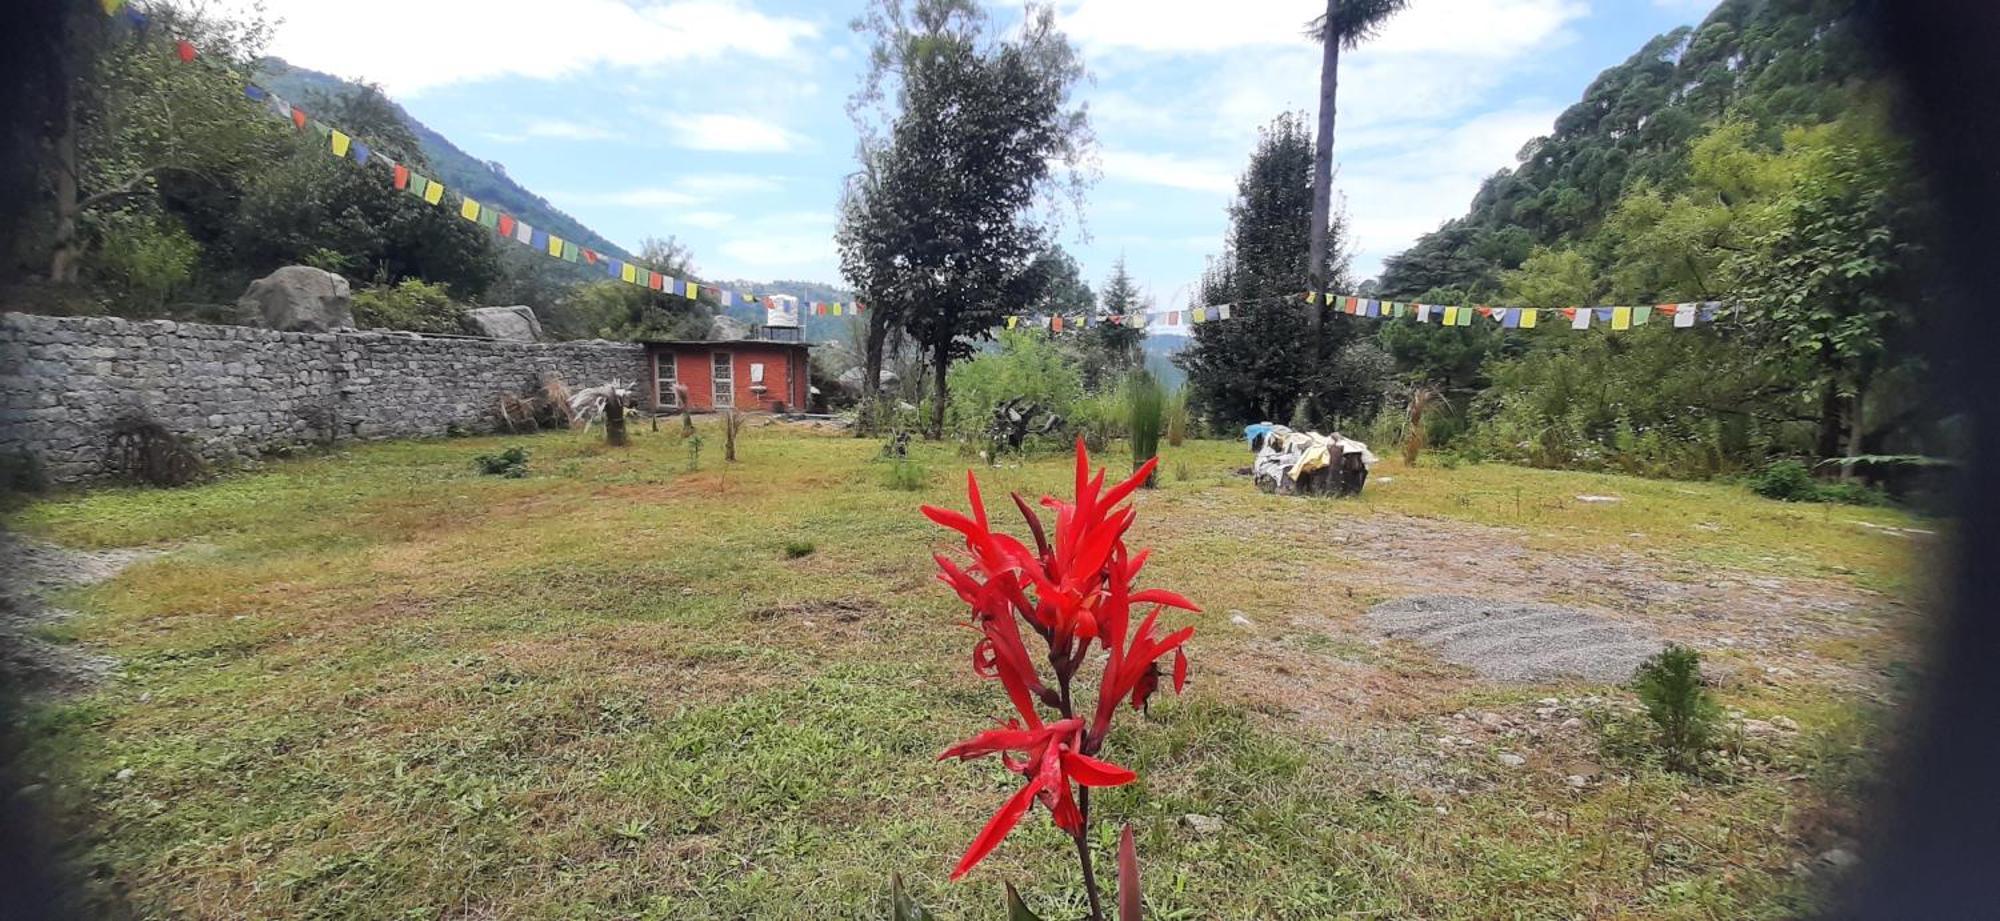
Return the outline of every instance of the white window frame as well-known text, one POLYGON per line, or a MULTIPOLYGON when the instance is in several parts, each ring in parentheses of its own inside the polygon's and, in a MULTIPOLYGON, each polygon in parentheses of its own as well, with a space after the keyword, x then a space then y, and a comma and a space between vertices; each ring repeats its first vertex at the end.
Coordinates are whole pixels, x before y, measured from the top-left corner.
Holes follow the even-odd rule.
POLYGON ((655 358, 656 390, 659 405, 664 408, 679 409, 677 386, 677 353, 672 352, 656 353, 655 358))
POLYGON ((714 410, 734 409, 733 352, 712 352, 710 363, 710 372, 714 410))

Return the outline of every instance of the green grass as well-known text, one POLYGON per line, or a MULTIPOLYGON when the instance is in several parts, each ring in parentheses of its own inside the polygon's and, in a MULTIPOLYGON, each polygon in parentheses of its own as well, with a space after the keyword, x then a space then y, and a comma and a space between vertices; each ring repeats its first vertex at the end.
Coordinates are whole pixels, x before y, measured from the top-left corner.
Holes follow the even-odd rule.
MULTIPOLYGON (((746 429, 735 465, 713 457, 693 472, 677 438, 640 432, 623 451, 570 435, 370 444, 184 490, 102 489, 58 497, 18 511, 11 525, 72 546, 178 548, 69 599, 85 613, 51 633, 119 658, 124 671, 92 695, 40 704, 28 714, 29 762, 77 834, 72 854, 98 910, 125 898, 132 914, 204 917, 813 918, 878 916, 891 871, 941 917, 995 917, 1010 880, 1048 917, 1077 916, 1076 872, 1063 840, 1039 810, 964 884, 944 874, 1011 784, 995 764, 934 763, 935 752, 1002 713, 998 689, 969 675, 963 613, 933 577, 929 554, 951 544, 915 511, 921 502, 963 505, 962 459, 946 446, 913 444, 911 466, 950 473, 907 479, 884 474, 875 441, 746 429), (534 462, 523 479, 479 476, 471 458, 525 440, 534 462)), ((1135 540, 1158 548, 1147 578, 1202 601, 1190 693, 1125 720, 1105 754, 1140 771, 1141 781, 1098 798, 1106 859, 1118 821, 1134 823, 1153 918, 1774 918, 1800 915, 1815 896, 1788 868, 1843 824, 1868 768, 1851 754, 1877 737, 1858 697, 1810 682, 1724 692, 1724 705, 1795 714, 1802 740, 1718 784, 1625 767, 1627 781, 1570 791, 1556 772, 1497 769, 1483 751, 1440 754, 1434 724, 1465 701, 1528 702, 1547 690, 1485 687, 1351 629, 1352 612, 1400 587, 1371 585, 1326 603, 1340 616, 1292 631, 1314 554, 1217 531, 1215 521, 1412 514, 1516 528, 1544 552, 1583 552, 1609 542, 1677 561, 1907 590, 1917 547, 1851 522, 1912 525, 1894 510, 1784 506, 1738 488, 1472 465, 1450 470, 1384 463, 1358 502, 1265 498, 1228 473, 1248 459, 1236 443, 1194 442, 1162 452, 1177 474, 1141 496, 1135 540), (1366 682, 1330 725, 1292 712, 1351 691, 1366 682), (1176 822, 1186 812, 1222 818, 1226 833, 1198 838, 1176 822), (1581 492, 1624 496, 1611 506, 1575 502, 1581 492), (1232 608, 1250 611, 1256 632, 1226 622, 1232 608)), ((997 518, 1007 491, 1061 491, 1068 464, 1054 455, 979 473, 997 518)), ((1587 743, 1546 757, 1594 758, 1587 743)))

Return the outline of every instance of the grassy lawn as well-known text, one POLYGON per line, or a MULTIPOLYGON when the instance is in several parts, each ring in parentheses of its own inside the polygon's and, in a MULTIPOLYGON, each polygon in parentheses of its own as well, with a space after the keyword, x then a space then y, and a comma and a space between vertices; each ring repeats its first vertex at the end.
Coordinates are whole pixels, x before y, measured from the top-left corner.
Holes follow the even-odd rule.
MULTIPOLYGON (((697 471, 675 437, 643 431, 622 451, 568 435, 373 444, 176 491, 105 489, 47 500, 14 514, 12 526, 71 547, 168 547, 171 552, 61 599, 84 613, 47 631, 121 661, 121 672, 91 694, 38 704, 26 718, 48 805, 78 826, 74 856, 102 903, 147 916, 396 918, 877 917, 891 871, 942 917, 1000 917, 1002 882, 1015 881, 1047 917, 1081 914, 1068 844, 1039 809, 964 883, 946 884, 946 870, 1014 783, 993 763, 933 763, 937 751, 1002 714, 1004 697, 968 671, 970 636, 928 559, 949 540, 915 512, 921 501, 963 506, 962 458, 940 445, 915 446, 929 483, 916 493, 889 488, 877 442, 753 424, 733 465, 710 429, 697 471), (518 442, 533 454, 527 479, 479 477, 470 458, 518 442)), ((1768 503, 1739 488, 1491 466, 1381 465, 1359 501, 1263 497, 1232 471, 1248 459, 1239 443, 1203 442, 1167 449, 1159 490, 1142 495, 1134 543, 1159 548, 1146 580, 1201 602, 1189 692, 1123 724, 1105 751, 1142 780, 1097 798, 1106 854, 1118 821, 1134 823, 1153 918, 1782 918, 1808 909, 1830 873, 1814 857, 1844 838, 1918 639, 1912 623, 1935 541, 1862 526, 1930 527, 1889 510, 1768 503), (1711 651, 1727 707, 1797 722, 1797 733, 1732 738, 1730 763, 1703 781, 1662 772, 1634 753, 1622 690, 1494 684, 1368 632, 1360 616, 1372 602, 1426 591, 1586 603, 1711 651), (1221 820, 1222 831, 1199 835, 1180 820, 1191 812, 1221 820)), ((981 472, 990 496, 1064 489, 1064 457, 981 472)))

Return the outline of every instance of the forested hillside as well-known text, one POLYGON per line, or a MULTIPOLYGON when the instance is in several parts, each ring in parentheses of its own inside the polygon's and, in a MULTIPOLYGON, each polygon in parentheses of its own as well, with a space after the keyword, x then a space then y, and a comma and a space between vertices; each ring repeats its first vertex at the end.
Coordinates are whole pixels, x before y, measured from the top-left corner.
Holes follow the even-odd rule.
POLYGON ((1885 478, 1953 449, 1953 421, 1922 389, 1926 370, 1914 346, 1925 316, 1925 197, 1889 118, 1893 92, 1872 65, 1849 20, 1852 4, 1827 0, 1725 0, 1702 24, 1656 37, 1623 64, 1603 72, 1553 126, 1484 184, 1467 212, 1388 261, 1372 291, 1385 299, 1546 307, 1719 301, 1729 306, 1721 323, 1695 331, 1649 326, 1624 333, 1419 327, 1406 322, 1380 324, 1380 340, 1412 392, 1434 389, 1446 397, 1424 423, 1433 444, 1540 465, 1622 469, 1656 475, 1695 476, 1761 468, 1775 459, 1796 458, 1821 471, 1885 478))

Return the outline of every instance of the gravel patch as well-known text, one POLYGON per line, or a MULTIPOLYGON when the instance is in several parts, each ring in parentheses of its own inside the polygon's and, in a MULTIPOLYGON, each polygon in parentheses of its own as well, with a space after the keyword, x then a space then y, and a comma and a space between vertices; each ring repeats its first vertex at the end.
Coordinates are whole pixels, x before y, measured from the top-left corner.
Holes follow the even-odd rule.
POLYGON ((1536 682, 1575 678, 1606 684, 1628 680, 1638 664, 1664 647, 1662 639, 1629 624, 1561 605, 1504 601, 1452 595, 1412 596, 1376 605, 1365 615, 1369 626, 1389 637, 1407 640, 1433 650, 1442 660, 1473 669, 1483 677, 1504 681, 1536 682))

